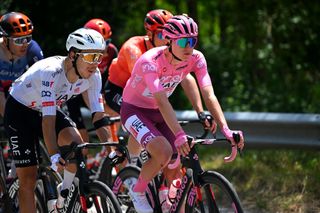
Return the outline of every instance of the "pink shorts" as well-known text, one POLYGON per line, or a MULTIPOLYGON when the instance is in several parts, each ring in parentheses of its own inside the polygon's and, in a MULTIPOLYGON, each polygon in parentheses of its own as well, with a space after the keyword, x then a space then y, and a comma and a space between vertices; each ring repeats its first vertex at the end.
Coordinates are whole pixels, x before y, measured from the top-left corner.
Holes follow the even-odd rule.
POLYGON ((176 153, 176 149, 174 145, 175 137, 174 135, 164 120, 159 110, 157 109, 150 109, 138 107, 127 103, 123 102, 121 106, 120 114, 122 123, 130 134, 140 143, 143 148, 146 148, 146 145, 154 138, 158 136, 164 136, 170 143, 172 147, 174 153, 176 153))

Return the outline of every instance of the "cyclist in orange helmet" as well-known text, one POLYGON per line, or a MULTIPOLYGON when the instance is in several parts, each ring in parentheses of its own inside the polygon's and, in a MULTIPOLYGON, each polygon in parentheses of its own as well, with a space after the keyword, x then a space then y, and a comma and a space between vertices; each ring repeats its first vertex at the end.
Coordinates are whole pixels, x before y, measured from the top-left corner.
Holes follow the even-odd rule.
MULTIPOLYGON (((102 61, 98 66, 101 73, 102 79, 102 88, 105 88, 105 83, 107 79, 108 74, 108 70, 112 60, 118 56, 118 50, 115 45, 111 43, 111 39, 112 31, 110 26, 107 22, 99 18, 95 18, 88 21, 83 27, 88 28, 98 31, 102 35, 104 39, 106 44, 106 48, 103 54, 102 61)), ((68 109, 70 118, 75 122, 78 129, 84 141, 89 142, 89 136, 86 128, 84 122, 84 120, 81 114, 80 107, 86 106, 82 96, 78 96, 66 102, 68 109)))
POLYGON ((32 33, 34 29, 33 23, 31 21, 25 14, 18 12, 10 12, 1 16, 0 21, 0 115, 3 116, 4 112, 4 108, 9 88, 11 85, 12 81, 19 77, 23 73, 25 72, 27 68, 37 61, 43 59, 43 54, 41 49, 36 41, 32 40, 32 33))

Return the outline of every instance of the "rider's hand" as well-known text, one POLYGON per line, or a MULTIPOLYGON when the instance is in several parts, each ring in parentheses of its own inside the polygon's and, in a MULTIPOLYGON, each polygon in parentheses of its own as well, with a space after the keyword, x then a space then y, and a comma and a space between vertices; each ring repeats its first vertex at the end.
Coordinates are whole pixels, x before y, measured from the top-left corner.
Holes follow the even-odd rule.
POLYGON ((244 139, 242 131, 238 130, 237 131, 231 130, 225 125, 221 130, 221 131, 226 138, 231 141, 232 145, 235 145, 242 150, 244 146, 244 139), (239 134, 240 136, 240 140, 237 144, 235 141, 233 137, 233 134, 239 134))
POLYGON ((60 154, 58 153, 56 154, 55 154, 51 156, 50 157, 51 163, 51 167, 54 171, 58 172, 57 171, 59 172, 63 170, 65 165, 65 163, 64 159, 62 159, 60 154))
POLYGON ((183 130, 179 131, 175 136, 176 136, 176 139, 174 143, 176 148, 177 148, 178 153, 179 153, 183 156, 185 157, 190 151, 190 148, 188 142, 187 137, 183 130))
POLYGON ((198 115, 198 117, 204 128, 209 130, 213 134, 215 133, 217 129, 217 125, 212 116, 208 114, 205 114, 205 112, 199 112, 198 115))

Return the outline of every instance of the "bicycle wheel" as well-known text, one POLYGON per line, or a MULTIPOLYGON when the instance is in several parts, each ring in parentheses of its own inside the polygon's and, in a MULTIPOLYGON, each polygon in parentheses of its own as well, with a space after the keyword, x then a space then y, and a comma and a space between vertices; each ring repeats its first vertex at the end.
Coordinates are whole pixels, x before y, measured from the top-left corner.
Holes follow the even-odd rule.
POLYGON ((186 213, 202 212, 203 213, 242 213, 243 211, 239 198, 231 183, 222 175, 216 172, 212 171, 202 173, 199 177, 199 181, 201 185, 200 192, 201 196, 197 195, 197 191, 194 186, 189 190, 187 200, 185 207, 186 213))
POLYGON ((6 186, 4 181, 0 176, 0 213, 6 213, 9 208, 8 201, 9 203, 9 198, 8 194, 6 190, 6 186))
POLYGON ((89 183, 85 185, 85 196, 87 203, 88 211, 86 212, 90 213, 97 212, 120 213, 122 212, 120 206, 120 205, 115 195, 108 186, 103 183, 99 181, 95 181, 89 183))
POLYGON ((140 169, 138 167, 132 166, 128 166, 121 170, 117 175, 113 183, 112 190, 113 192, 117 197, 120 203, 122 210, 122 212, 128 212, 126 213, 132 212, 136 212, 130 197, 128 194, 129 190, 128 189, 131 185, 132 183, 138 179, 140 173, 140 169))
MULTIPOLYGON (((17 178, 10 186, 8 192, 9 197, 8 198, 8 202, 9 208, 4 212, 9 213, 19 213, 19 201, 18 196, 19 182, 17 178)), ((38 186, 37 186, 35 190, 35 194, 36 210, 37 213, 46 213, 48 212, 40 190, 38 186)))

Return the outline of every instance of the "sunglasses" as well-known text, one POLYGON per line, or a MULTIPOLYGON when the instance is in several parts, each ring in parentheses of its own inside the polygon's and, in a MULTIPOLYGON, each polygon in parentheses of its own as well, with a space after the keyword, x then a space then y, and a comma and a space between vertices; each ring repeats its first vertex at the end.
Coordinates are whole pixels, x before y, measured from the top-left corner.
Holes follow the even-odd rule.
POLYGON ((20 37, 11 38, 13 37, 8 38, 11 39, 15 45, 19 46, 23 46, 25 43, 28 44, 30 43, 32 39, 32 35, 28 35, 26 36, 20 37))
POLYGON ((181 38, 176 40, 176 44, 180 47, 182 48, 186 48, 189 43, 189 47, 191 48, 194 48, 197 42, 197 38, 195 37, 189 37, 187 38, 181 38))
POLYGON ((92 64, 100 64, 102 62, 102 58, 103 54, 101 53, 77 53, 77 55, 81 55, 82 56, 82 60, 87 63, 92 64))
POLYGON ((108 40, 105 40, 106 47, 111 43, 111 39, 106 39, 108 40))
POLYGON ((159 31, 157 34, 158 39, 163 40, 164 39, 162 33, 162 31, 159 31))

